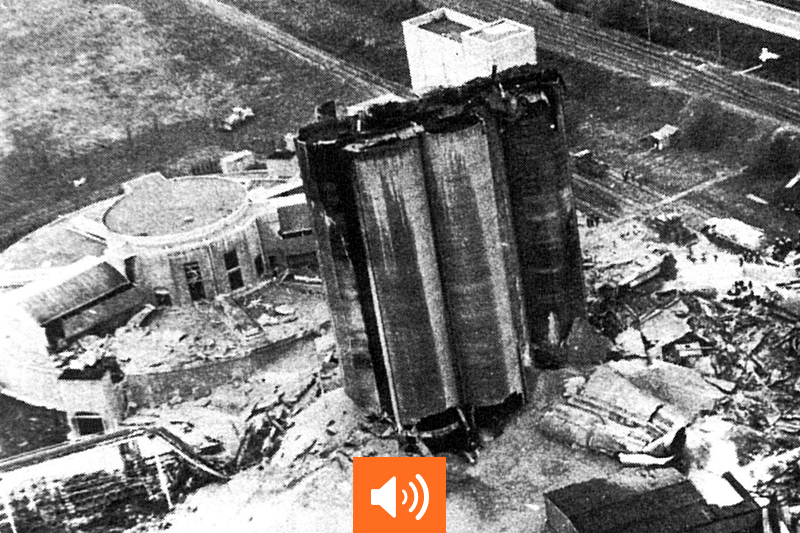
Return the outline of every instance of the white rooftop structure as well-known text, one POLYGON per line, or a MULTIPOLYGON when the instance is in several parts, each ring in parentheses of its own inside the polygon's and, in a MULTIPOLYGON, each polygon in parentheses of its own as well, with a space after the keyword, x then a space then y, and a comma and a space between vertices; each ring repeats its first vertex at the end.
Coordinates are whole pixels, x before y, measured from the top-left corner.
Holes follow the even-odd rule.
POLYGON ((500 19, 488 22, 445 8, 440 8, 402 22, 413 90, 419 95, 436 87, 457 86, 477 77, 489 76, 495 65, 501 71, 514 66, 536 63, 536 42, 533 28, 508 19, 500 19))

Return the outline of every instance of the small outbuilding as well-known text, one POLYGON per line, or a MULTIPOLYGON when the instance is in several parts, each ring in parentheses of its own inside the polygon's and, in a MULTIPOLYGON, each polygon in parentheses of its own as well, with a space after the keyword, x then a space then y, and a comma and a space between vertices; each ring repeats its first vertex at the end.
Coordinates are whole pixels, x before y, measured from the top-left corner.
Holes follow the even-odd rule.
POLYGON ((628 472, 611 479, 594 479, 549 492, 545 494, 548 531, 562 533, 663 533, 691 531, 697 533, 709 532, 749 533, 762 531, 762 509, 732 476, 726 474, 721 481, 726 492, 730 492, 731 505, 722 506, 710 504, 690 481, 674 469, 628 472))
POLYGON ((670 124, 666 124, 658 130, 650 133, 641 139, 641 143, 647 148, 661 151, 673 145, 677 142, 680 132, 679 128, 670 124))

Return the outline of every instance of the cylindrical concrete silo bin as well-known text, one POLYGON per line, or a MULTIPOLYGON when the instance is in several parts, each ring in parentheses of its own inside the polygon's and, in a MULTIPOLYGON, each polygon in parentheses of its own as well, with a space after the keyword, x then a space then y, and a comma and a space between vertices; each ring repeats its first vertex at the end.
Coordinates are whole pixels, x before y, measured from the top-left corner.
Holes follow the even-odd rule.
POLYGON ((457 367, 464 403, 480 407, 500 404, 513 393, 524 393, 520 333, 514 319, 522 302, 516 297, 516 280, 510 275, 505 250, 510 246, 509 237, 513 237, 510 218, 502 216, 506 194, 498 193, 493 173, 486 131, 482 121, 472 113, 456 119, 426 126, 427 131, 423 136, 423 150, 432 222, 439 263, 453 355, 457 367))
POLYGON ((423 169, 420 140, 415 129, 407 128, 395 133, 348 146, 347 150, 353 153, 359 209, 369 261, 387 373, 395 403, 394 409, 398 422, 405 426, 458 405, 459 397, 447 332, 441 286, 434 246, 423 169))
POLYGON ((556 336, 563 338, 567 335, 574 319, 585 315, 585 293, 580 245, 569 163, 569 155, 564 130, 561 94, 560 86, 556 82, 542 84, 530 92, 517 95, 517 108, 511 116, 502 119, 502 137, 526 306, 526 311, 532 342, 543 343, 547 340, 554 321, 556 336))
POLYGON ((362 407, 375 409, 382 403, 386 409, 390 403, 387 391, 379 398, 379 390, 388 391, 385 381, 381 384, 380 380, 384 375, 377 321, 373 305, 366 257, 352 182, 352 169, 349 156, 335 140, 325 139, 323 143, 302 138, 313 136, 306 130, 296 144, 304 187, 312 215, 312 223, 318 246, 320 269, 337 341, 344 388, 347 395, 362 407))

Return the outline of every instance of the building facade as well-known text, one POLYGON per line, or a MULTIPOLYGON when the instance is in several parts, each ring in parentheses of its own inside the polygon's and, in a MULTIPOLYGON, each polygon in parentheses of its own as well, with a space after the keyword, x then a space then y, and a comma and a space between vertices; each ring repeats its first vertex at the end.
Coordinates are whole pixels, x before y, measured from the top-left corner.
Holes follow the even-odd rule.
POLYGON ((304 195, 299 193, 300 182, 243 179, 242 175, 169 178, 151 173, 123 184, 123 194, 66 216, 38 230, 0 254, 0 294, 0 392, 30 404, 66 412, 73 435, 105 432, 117 428, 127 409, 120 369, 107 361, 73 368, 54 356, 67 343, 88 333, 104 334, 125 323, 147 304, 181 306, 252 287, 290 268, 314 271, 316 267, 316 246, 304 195))

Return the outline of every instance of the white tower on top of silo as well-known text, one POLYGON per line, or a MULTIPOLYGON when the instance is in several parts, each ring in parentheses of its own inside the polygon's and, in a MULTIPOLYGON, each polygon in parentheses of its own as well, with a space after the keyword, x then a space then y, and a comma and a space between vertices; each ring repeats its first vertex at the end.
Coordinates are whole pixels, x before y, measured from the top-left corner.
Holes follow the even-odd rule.
POLYGON ((534 31, 532 27, 507 19, 500 19, 488 22, 445 8, 440 8, 402 22, 413 91, 420 95, 436 87, 449 86, 458 86, 476 77, 490 76, 494 65, 501 71, 521 64, 536 64, 536 43, 534 31))

